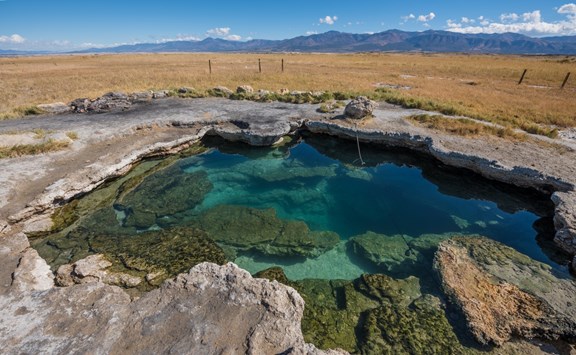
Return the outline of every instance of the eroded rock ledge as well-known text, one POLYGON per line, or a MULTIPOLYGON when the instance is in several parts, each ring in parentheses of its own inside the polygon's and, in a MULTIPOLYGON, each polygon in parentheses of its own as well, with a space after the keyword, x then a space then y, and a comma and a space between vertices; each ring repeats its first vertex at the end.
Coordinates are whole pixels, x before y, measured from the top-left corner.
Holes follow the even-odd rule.
MULTIPOLYGON (((66 287, 51 287, 48 276, 42 274, 35 278, 17 275, 10 296, 0 298, 3 314, 0 318, 0 335, 5 353, 35 353, 39 352, 62 353, 166 353, 171 352, 185 354, 229 353, 272 354, 282 353, 299 354, 338 354, 338 351, 322 351, 304 342, 300 326, 305 302, 295 290, 278 282, 252 278, 250 274, 231 263, 221 266, 209 263, 203 263, 193 267, 190 271, 164 283, 160 288, 147 293, 133 302, 121 288, 94 282, 66 287)), ((21 263, 43 263, 33 251, 30 255, 24 255, 21 263)))

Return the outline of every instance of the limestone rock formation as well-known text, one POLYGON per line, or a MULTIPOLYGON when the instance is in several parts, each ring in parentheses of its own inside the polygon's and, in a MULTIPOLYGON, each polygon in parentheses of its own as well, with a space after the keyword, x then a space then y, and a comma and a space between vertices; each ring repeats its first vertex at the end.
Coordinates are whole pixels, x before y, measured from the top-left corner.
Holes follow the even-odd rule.
POLYGON ((576 255, 576 195, 572 193, 557 192, 552 195, 552 200, 556 206, 554 217, 554 223, 557 233, 553 241, 564 250, 572 255, 576 255))
POLYGON ((0 319, 0 338, 2 342, 2 351, 8 353, 40 353, 48 350, 53 353, 177 353, 200 354, 226 353, 273 354, 283 353, 298 354, 336 354, 341 352, 333 351, 323 352, 304 342, 299 323, 304 309, 304 302, 295 290, 275 282, 254 278, 233 264, 221 266, 208 263, 203 263, 134 301, 120 288, 96 282, 66 287, 59 287, 30 294, 23 294, 14 288, 9 296, 0 297, 0 306, 4 310, 0 319))
POLYGON ((20 291, 43 291, 52 288, 54 284, 54 276, 51 271, 45 260, 41 258, 36 250, 28 247, 22 254, 18 263, 18 267, 14 272, 12 278, 12 286, 20 291))
POLYGON ((372 115, 373 111, 377 107, 377 103, 371 100, 364 96, 360 96, 348 103, 345 108, 344 112, 346 116, 355 119, 361 119, 368 116, 372 115))
POLYGON ((200 216, 198 221, 192 223, 199 228, 207 232, 210 237, 217 242, 245 251, 256 251, 264 255, 281 256, 300 256, 311 257, 316 256, 334 247, 341 240, 336 233, 327 231, 310 231, 307 225, 301 221, 285 221, 278 218, 274 209, 267 209, 263 210, 240 206, 226 205, 220 205, 207 211, 200 216))
POLYGON ((480 343, 501 345, 516 335, 528 338, 539 337, 554 339, 561 337, 573 340, 576 335, 576 310, 572 304, 576 286, 572 280, 556 278, 548 267, 527 257, 510 248, 492 240, 476 237, 457 237, 441 243, 436 255, 434 268, 439 274, 444 291, 458 308, 464 313, 471 331, 480 343))
POLYGON ((111 262, 105 259, 104 255, 100 254, 96 254, 77 261, 75 263, 63 265, 58 268, 56 275, 56 284, 60 286, 70 286, 74 284, 80 284, 94 282, 102 282, 107 284, 125 287, 135 287, 142 282, 142 278, 125 273, 115 272, 111 272, 106 269, 113 265, 111 262))

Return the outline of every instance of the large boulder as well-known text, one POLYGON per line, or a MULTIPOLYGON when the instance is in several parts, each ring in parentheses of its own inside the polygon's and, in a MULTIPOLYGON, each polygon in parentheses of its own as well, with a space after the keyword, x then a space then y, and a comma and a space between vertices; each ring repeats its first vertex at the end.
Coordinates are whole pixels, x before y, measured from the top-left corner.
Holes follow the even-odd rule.
POLYGON ((576 284, 568 278, 557 278, 549 266, 533 260, 511 248, 489 239, 478 237, 457 237, 442 242, 436 254, 434 268, 440 277, 443 290, 462 312, 467 320, 469 329, 478 341, 484 344, 492 344, 501 345, 515 336, 530 338, 539 337, 550 339, 562 338, 571 339, 576 338, 576 309, 572 304, 576 290, 576 284))
POLYGON ((346 106, 344 112, 346 116, 355 119, 361 119, 368 116, 372 115, 373 111, 377 107, 377 103, 371 100, 364 96, 360 96, 355 99, 351 100, 346 106))
POLYGON ((0 306, 3 311, 0 320, 0 336, 3 352, 10 354, 51 352, 56 353, 121 353, 244 354, 309 354, 338 353, 318 350, 312 345, 305 343, 300 327, 300 321, 304 308, 304 302, 294 289, 269 280, 255 279, 232 263, 223 266, 207 263, 203 263, 134 301, 121 288, 96 282, 68 287, 58 287, 39 292, 23 294, 16 290, 6 297, 0 297, 0 306))

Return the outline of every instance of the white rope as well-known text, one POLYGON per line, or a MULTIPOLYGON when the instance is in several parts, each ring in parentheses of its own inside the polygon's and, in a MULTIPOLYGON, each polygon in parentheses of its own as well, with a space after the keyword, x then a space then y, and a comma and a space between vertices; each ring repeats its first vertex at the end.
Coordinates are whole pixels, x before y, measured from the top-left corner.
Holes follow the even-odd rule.
POLYGON ((365 162, 364 162, 362 157, 360 148, 358 132, 357 128, 357 124, 355 123, 354 125, 356 136, 357 147, 359 158, 354 161, 355 162, 360 159, 361 165, 365 165, 365 162))

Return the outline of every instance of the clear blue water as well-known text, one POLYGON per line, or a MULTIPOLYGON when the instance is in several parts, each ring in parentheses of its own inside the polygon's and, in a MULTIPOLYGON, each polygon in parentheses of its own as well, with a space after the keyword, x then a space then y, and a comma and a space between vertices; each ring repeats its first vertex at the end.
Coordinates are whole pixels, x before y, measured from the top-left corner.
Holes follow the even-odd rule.
MULTIPOLYGON (((385 235, 405 235, 416 238, 428 234, 479 234, 502 242, 533 258, 558 268, 562 268, 538 243, 552 238, 548 214, 552 212, 548 197, 527 190, 512 188, 483 179, 461 170, 450 169, 428 158, 400 151, 393 151, 367 146, 363 147, 366 165, 362 166, 356 160, 356 147, 348 142, 339 142, 330 138, 312 137, 288 148, 272 149, 237 146, 226 149, 214 149, 202 155, 186 158, 180 165, 185 173, 205 171, 214 187, 189 215, 195 215, 221 204, 246 206, 260 209, 273 208, 281 219, 304 221, 311 230, 337 232, 344 242, 351 237, 370 231, 385 235), (535 229, 534 223, 538 221, 548 228, 535 229)), ((376 271, 351 259, 342 244, 325 255, 307 259, 267 258, 260 255, 240 255, 235 261, 253 273, 274 265, 284 266, 287 276, 294 279, 311 278, 335 278, 332 271, 337 264, 342 270, 340 278, 354 278, 363 272, 376 271)))

